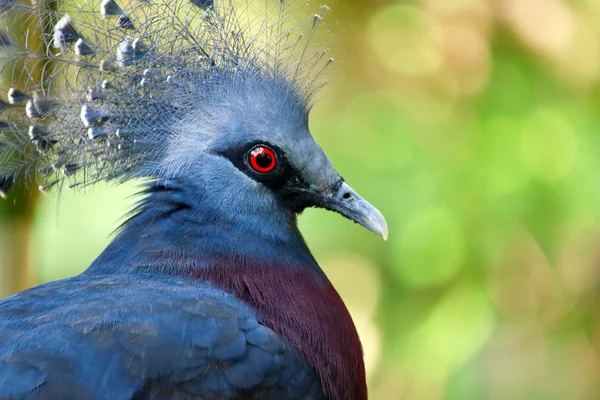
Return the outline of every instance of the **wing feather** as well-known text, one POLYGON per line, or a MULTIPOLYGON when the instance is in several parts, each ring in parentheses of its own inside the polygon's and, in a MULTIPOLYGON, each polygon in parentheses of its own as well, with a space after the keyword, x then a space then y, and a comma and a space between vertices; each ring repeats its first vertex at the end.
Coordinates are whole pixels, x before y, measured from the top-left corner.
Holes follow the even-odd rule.
POLYGON ((152 277, 110 276, 91 279, 84 276, 51 283, 34 288, 0 302, 0 399, 34 398, 55 399, 128 399, 132 398, 271 399, 320 398, 320 387, 314 371, 299 355, 297 351, 266 326, 260 324, 253 312, 233 297, 212 287, 182 279, 168 279, 152 277))

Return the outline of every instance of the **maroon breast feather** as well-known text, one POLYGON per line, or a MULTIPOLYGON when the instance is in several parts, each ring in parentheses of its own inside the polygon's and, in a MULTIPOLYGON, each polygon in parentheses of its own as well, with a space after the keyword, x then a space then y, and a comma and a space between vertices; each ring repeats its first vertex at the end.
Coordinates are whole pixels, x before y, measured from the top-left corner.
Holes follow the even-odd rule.
POLYGON ((362 348, 354 323, 345 305, 336 290, 323 274, 311 268, 271 266, 240 265, 230 264, 226 266, 195 269, 190 274, 196 279, 210 282, 215 286, 235 295, 256 311, 262 323, 269 327, 286 340, 297 347, 315 369, 321 380, 324 390, 331 400, 367 400, 367 390, 362 348))

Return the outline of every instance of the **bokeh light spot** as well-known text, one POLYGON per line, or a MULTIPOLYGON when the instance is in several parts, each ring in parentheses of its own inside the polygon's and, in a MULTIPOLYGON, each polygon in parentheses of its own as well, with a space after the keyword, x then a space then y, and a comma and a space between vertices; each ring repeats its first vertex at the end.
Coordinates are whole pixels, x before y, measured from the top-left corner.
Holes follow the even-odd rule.
POLYGON ((406 132, 409 127, 399 114, 399 108, 381 93, 369 93, 352 99, 348 104, 342 115, 341 125, 343 134, 347 137, 348 131, 357 131, 363 133, 354 137, 352 141, 346 141, 339 145, 345 149, 357 165, 361 165, 361 168, 384 169, 391 170, 401 168, 409 161, 414 150, 410 137, 406 132), (381 157, 385 152, 392 150, 393 157, 381 157))
POLYGON ((500 197, 517 192, 523 187, 529 178, 529 174, 525 170, 524 162, 521 156, 520 135, 522 128, 520 121, 512 118, 499 116, 490 119, 485 125, 483 131, 484 146, 481 152, 480 172, 482 184, 485 188, 490 202, 494 202, 500 197))
POLYGON ((381 284, 380 281, 379 271, 374 263, 359 254, 349 252, 332 256, 330 256, 320 263, 328 277, 336 289, 344 299, 347 306, 360 311, 369 317, 374 315, 376 311, 381 284))
POLYGON ((582 10, 573 18, 576 18, 574 25, 575 32, 568 48, 561 52, 554 55, 554 62, 558 73, 561 79, 584 90, 594 84, 600 76, 600 32, 597 15, 591 14, 586 10, 582 10))
POLYGON ((463 265, 465 254, 465 238, 458 221, 451 211, 441 208, 431 208, 416 215, 408 221, 399 241, 397 249, 397 262, 395 271, 400 279, 411 286, 424 287, 442 284, 453 278, 463 265))
POLYGON ((431 14, 425 9, 410 4, 396 4, 383 8, 372 16, 369 22, 367 33, 371 46, 382 64, 391 72, 407 75, 423 75, 431 73, 439 69, 442 63, 443 55, 443 36, 440 28, 431 14))
POLYGON ((438 383, 444 380, 473 357, 485 344, 492 334, 496 319, 492 305, 487 295, 482 288, 474 284, 465 284, 455 288, 442 298, 425 321, 413 331, 401 358, 403 363, 414 373, 429 379, 431 383, 438 383))
POLYGON ((571 171, 576 155, 576 139, 570 123, 564 115, 549 109, 538 109, 527 122, 523 132, 522 143, 522 156, 530 175, 549 181, 553 181, 563 178, 571 171))
POLYGON ((363 349, 365 366, 367 377, 370 377, 376 370, 381 358, 381 335, 378 328, 374 322, 373 318, 360 311, 356 310, 352 307, 348 307, 360 338, 363 349))
POLYGON ((447 59, 443 70, 451 71, 455 74, 458 81, 458 91, 464 94, 475 94, 480 92, 487 87, 491 70, 491 55, 488 46, 487 37, 475 27, 456 24, 450 25, 444 27, 446 54, 447 59))
POLYGON ((572 38, 574 30, 573 25, 573 19, 569 7, 559 0, 503 0, 506 15, 509 22, 517 34, 528 44, 538 50, 552 54, 565 50, 572 38))
POLYGON ((463 11, 468 10, 475 7, 479 3, 478 0, 446 0, 442 1, 436 0, 424 0, 424 2, 428 8, 433 10, 439 13, 455 13, 463 11))

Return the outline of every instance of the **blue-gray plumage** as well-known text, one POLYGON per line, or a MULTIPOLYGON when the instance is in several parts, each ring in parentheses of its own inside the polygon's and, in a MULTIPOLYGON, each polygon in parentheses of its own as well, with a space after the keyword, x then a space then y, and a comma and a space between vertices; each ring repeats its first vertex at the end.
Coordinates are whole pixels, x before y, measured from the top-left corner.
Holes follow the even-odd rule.
POLYGON ((0 399, 93 399, 172 398, 218 398, 310 399, 323 397, 315 372, 295 349, 290 347, 270 329, 258 323, 256 313, 234 297, 212 287, 185 277, 168 277, 157 280, 153 274, 113 274, 96 276, 91 280, 84 276, 46 284, 4 301, 0 306, 1 319, 0 342, 0 399))
POLYGON ((307 118, 324 69, 331 63, 322 49, 311 50, 310 43, 328 8, 322 7, 309 19, 307 35, 288 24, 298 3, 291 1, 242 0, 203 1, 171 0, 124 5, 111 0, 85 2, 85 6, 63 3, 64 10, 41 12, 14 0, 0 0, 0 9, 6 20, 40 18, 39 28, 54 25, 44 38, 47 52, 41 56, 28 47, 27 41, 2 28, 0 59, 6 68, 16 68, 19 61, 44 59, 46 80, 37 86, 26 72, 15 73, 7 102, 0 101, 0 194, 6 196, 15 182, 36 183, 42 190, 89 185, 102 180, 122 182, 131 178, 145 178, 143 197, 108 248, 80 276, 42 285, 0 301, 0 399, 294 399, 367 400, 367 391, 360 341, 348 310, 309 250, 296 224, 297 215, 309 206, 333 210, 385 237, 388 230, 382 215, 349 187, 311 136, 307 118))

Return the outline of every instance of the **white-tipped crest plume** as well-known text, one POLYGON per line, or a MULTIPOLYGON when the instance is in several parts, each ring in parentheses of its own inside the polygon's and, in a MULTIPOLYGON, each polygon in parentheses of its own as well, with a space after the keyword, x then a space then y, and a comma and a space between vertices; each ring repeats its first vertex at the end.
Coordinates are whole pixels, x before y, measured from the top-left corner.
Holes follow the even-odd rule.
POLYGON ((162 0, 67 0, 35 7, 12 0, 0 0, 0 63, 2 84, 9 89, 5 100, 0 98, 0 195, 4 196, 18 179, 33 183, 45 191, 55 186, 89 185, 102 180, 123 181, 133 177, 159 178, 160 167, 153 168, 165 154, 168 138, 178 120, 200 109, 209 118, 218 118, 218 112, 212 109, 222 102, 238 77, 259 75, 289 87, 297 101, 309 108, 314 95, 323 85, 323 73, 332 60, 322 48, 313 48, 312 40, 329 8, 324 6, 303 20, 306 26, 294 22, 294 18, 307 14, 305 2, 293 0, 162 0), (41 34, 42 42, 33 39, 41 34))

